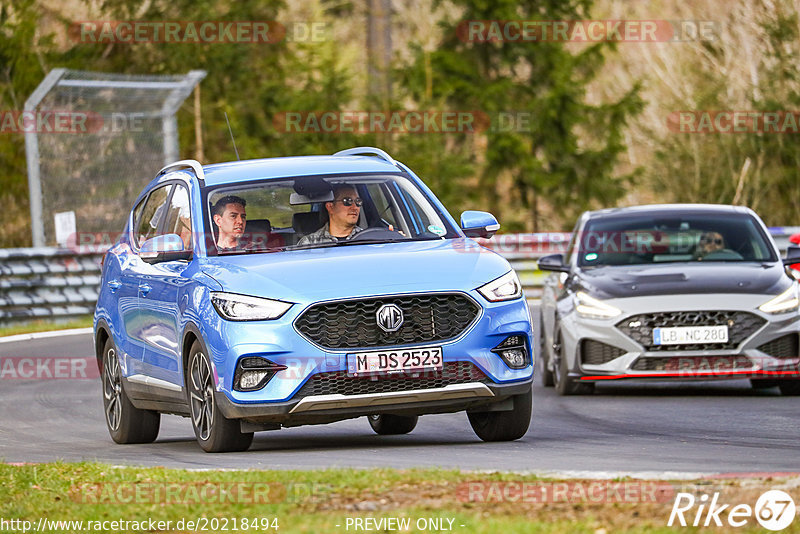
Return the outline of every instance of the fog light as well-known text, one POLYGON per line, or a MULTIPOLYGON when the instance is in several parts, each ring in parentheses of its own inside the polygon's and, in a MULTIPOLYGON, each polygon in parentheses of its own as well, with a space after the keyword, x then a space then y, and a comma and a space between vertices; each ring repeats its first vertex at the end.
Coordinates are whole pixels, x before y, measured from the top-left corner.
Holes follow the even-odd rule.
POLYGON ((266 377, 269 372, 264 370, 257 370, 253 371, 246 371, 242 373, 240 377, 239 384, 241 389, 253 389, 266 377))
POLYGON ((526 365, 525 351, 521 349, 512 349, 510 350, 505 350, 501 352, 501 356, 507 361, 510 367, 515 368, 520 368, 526 365))
POLYGON ((502 342, 491 350, 500 356, 511 369, 520 369, 526 367, 530 364, 525 336, 517 334, 509 336, 502 342))
POLYGON ((239 360, 234 377, 233 388, 239 391, 251 391, 262 389, 272 378, 277 372, 288 368, 284 365, 276 364, 265 358, 257 356, 248 356, 239 360))

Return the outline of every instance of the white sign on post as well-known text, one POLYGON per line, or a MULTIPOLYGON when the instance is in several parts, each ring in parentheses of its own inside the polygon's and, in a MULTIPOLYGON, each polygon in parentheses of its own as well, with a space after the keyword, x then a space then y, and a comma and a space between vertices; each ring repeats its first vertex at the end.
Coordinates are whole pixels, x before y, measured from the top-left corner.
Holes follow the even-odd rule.
POLYGON ((57 245, 61 247, 67 247, 70 236, 76 233, 76 220, 74 211, 70 211, 66 212, 55 213, 54 219, 56 239, 57 245))

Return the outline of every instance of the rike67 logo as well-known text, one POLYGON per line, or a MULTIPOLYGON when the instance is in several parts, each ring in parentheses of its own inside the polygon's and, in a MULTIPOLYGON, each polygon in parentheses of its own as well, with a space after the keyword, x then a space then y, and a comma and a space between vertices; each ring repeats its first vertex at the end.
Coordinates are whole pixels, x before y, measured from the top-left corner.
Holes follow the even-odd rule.
POLYGON ((693 494, 681 492, 677 493, 667 525, 694 526, 742 527, 748 525, 754 518, 763 528, 773 531, 778 531, 782 530, 791 524, 796 514, 796 506, 791 496, 782 490, 768 490, 757 499, 754 508, 747 504, 724 504, 719 502, 720 494, 716 491, 710 498, 708 494, 703 494, 697 497, 693 494))

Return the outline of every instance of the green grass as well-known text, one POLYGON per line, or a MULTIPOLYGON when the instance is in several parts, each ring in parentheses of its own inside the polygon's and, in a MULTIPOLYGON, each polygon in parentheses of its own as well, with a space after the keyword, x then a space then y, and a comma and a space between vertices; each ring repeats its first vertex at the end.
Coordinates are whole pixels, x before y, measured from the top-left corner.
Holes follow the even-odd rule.
MULTIPOLYGON (((362 532, 346 522, 354 519, 410 518, 410 529, 392 532, 434 532, 416 527, 417 520, 436 518, 448 525, 447 519, 452 519, 452 531, 473 534, 557 533, 676 532, 666 526, 672 502, 622 504, 602 503, 474 502, 467 499, 458 491, 461 484, 472 481, 543 481, 537 477, 508 474, 482 474, 443 470, 361 470, 345 469, 313 471, 192 471, 158 468, 123 468, 95 463, 53 463, 33 465, 0 465, 0 520, 16 519, 37 522, 41 519, 71 521, 172 521, 171 530, 175 530, 179 520, 202 520, 213 531, 243 531, 241 519, 276 522, 280 529, 245 529, 251 532, 305 533, 362 532), (225 499, 208 489, 229 488, 225 499), (231 492, 231 488, 244 488, 240 493, 231 492)), ((214 456, 198 453, 199 457, 213 466, 214 456)), ((755 531, 751 524, 737 532, 755 531)), ((49 530, 56 532, 71 531, 66 528, 49 530)))
POLYGON ((88 315, 64 322, 54 322, 47 320, 36 320, 28 323, 17 325, 0 327, 0 337, 22 334, 79 328, 92 327, 93 317, 88 315))

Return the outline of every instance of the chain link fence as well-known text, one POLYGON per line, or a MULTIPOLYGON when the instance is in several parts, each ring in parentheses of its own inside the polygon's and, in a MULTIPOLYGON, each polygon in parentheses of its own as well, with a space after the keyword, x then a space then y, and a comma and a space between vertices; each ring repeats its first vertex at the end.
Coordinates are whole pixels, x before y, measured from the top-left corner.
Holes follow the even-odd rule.
POLYGON ((26 102, 25 111, 37 125, 25 134, 31 206, 33 246, 39 247, 56 243, 54 215, 61 212, 75 212, 75 231, 84 232, 119 231, 136 196, 162 166, 179 159, 177 123, 175 115, 180 105, 207 74, 203 71, 192 71, 185 75, 164 76, 130 75, 53 69, 26 102))

